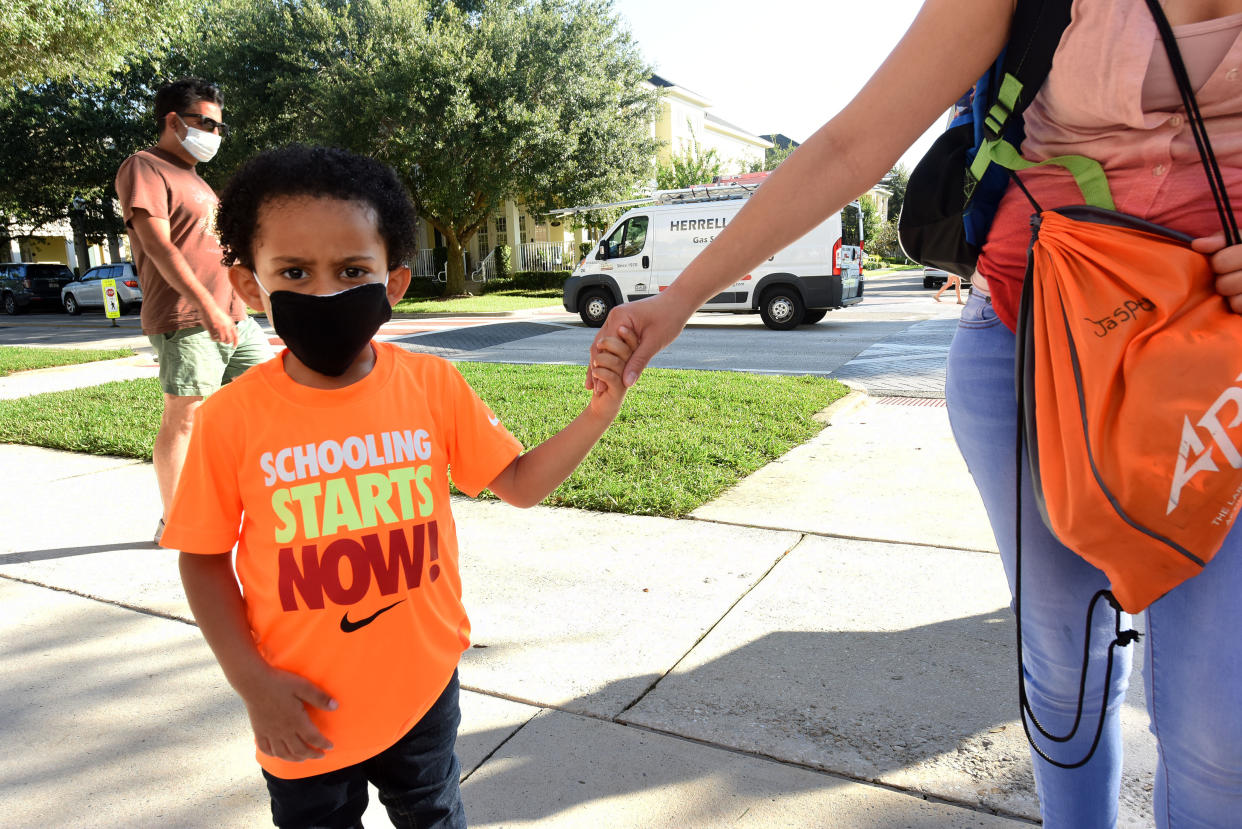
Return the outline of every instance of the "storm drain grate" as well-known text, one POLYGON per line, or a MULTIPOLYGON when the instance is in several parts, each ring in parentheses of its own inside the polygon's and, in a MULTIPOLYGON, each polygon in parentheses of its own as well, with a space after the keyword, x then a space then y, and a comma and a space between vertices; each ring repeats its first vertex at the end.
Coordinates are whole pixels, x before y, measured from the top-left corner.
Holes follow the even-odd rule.
POLYGON ((947 404, 945 398, 935 398, 888 396, 875 397, 875 399, 878 405, 901 406, 932 407, 945 407, 947 404))
POLYGON ((515 341, 562 330, 562 326, 528 322, 513 322, 483 325, 428 334, 414 335, 395 340, 414 350, 423 350, 476 351, 515 341))

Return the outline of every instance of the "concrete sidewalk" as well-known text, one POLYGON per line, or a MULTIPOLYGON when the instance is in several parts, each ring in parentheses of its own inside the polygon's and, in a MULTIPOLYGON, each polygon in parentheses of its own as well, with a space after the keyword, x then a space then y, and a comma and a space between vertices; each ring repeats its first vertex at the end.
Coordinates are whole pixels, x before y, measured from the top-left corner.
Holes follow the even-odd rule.
MULTIPOLYGON (((977 495, 951 441, 944 409, 854 398, 832 410, 826 430, 683 521, 539 507, 525 512, 494 502, 455 501, 475 645, 462 660, 463 722, 459 745, 468 813, 473 826, 667 827, 1004 827, 1038 818, 1025 739, 1017 722, 1012 620, 1004 581, 977 495)), ((266 794, 255 764, 244 712, 189 618, 172 554, 149 544, 158 498, 149 464, 0 444, 0 479, 10 484, 0 510, 0 716, 9 750, 0 755, 1 826, 245 827, 269 825, 266 794)), ((1127 759, 1122 826, 1147 826, 1154 751, 1137 679, 1124 712, 1127 759)), ((367 825, 388 825, 376 803, 367 825)))

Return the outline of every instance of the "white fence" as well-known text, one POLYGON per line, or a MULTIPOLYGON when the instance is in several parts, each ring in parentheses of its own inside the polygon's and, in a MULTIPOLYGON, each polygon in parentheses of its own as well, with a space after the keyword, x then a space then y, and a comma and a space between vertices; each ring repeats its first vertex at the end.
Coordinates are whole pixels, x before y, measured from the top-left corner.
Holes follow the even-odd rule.
MULTIPOLYGON (((573 270, 579 259, 577 242, 572 241, 560 242, 526 242, 513 249, 512 270, 517 271, 544 271, 573 270)), ((437 268, 433 249, 422 249, 417 252, 411 267, 413 277, 429 279, 440 282, 446 281, 446 269, 442 266, 437 268)), ((466 258, 463 252, 463 266, 470 280, 484 282, 497 278, 498 272, 494 247, 483 260, 472 271, 466 266, 466 258)))
POLYGON ((411 271, 414 278, 429 278, 434 279, 436 276, 434 249, 422 249, 417 252, 411 271))
POLYGON ((513 264, 515 271, 546 271, 571 270, 576 266, 578 259, 576 242, 569 241, 565 242, 527 242, 520 245, 515 249, 515 260, 513 264))

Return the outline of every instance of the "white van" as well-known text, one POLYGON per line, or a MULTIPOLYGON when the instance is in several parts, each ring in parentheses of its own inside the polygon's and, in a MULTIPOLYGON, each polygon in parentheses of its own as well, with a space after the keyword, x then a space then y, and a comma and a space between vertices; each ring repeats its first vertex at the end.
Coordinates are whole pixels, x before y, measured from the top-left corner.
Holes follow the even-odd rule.
MULTIPOLYGON (((593 252, 588 254, 564 285, 563 304, 568 311, 578 312, 586 326, 600 327, 613 306, 659 293, 667 288, 743 207, 750 192, 737 196, 720 194, 734 188, 710 187, 691 189, 701 197, 682 198, 687 191, 658 193, 655 205, 630 209, 613 225, 593 252)), ((767 327, 781 331, 820 321, 828 311, 861 302, 863 295, 861 212, 856 202, 833 216, 706 303, 701 310, 735 313, 759 313, 767 327)))

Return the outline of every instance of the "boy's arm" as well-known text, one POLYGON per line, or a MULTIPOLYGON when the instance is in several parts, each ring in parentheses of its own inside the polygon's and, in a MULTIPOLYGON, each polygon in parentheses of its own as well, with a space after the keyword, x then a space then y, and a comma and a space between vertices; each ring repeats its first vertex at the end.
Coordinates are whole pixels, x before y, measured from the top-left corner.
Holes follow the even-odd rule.
POLYGON ((305 704, 326 710, 333 710, 338 706, 331 697, 304 678, 275 668, 266 662, 256 647, 247 621, 241 592, 233 572, 230 554, 200 555, 182 552, 179 562, 181 577, 192 613, 229 682, 245 703, 259 751, 290 762, 322 757, 332 746, 307 716, 305 704))
POLYGON ((621 372, 637 341, 628 328, 621 327, 618 332, 619 338, 607 337, 598 346, 598 352, 592 359, 593 393, 587 408, 560 432, 517 458, 492 481, 488 488, 504 501, 518 507, 527 508, 539 503, 567 478, 586 456, 612 422, 620 408, 627 389, 621 381, 621 372))

